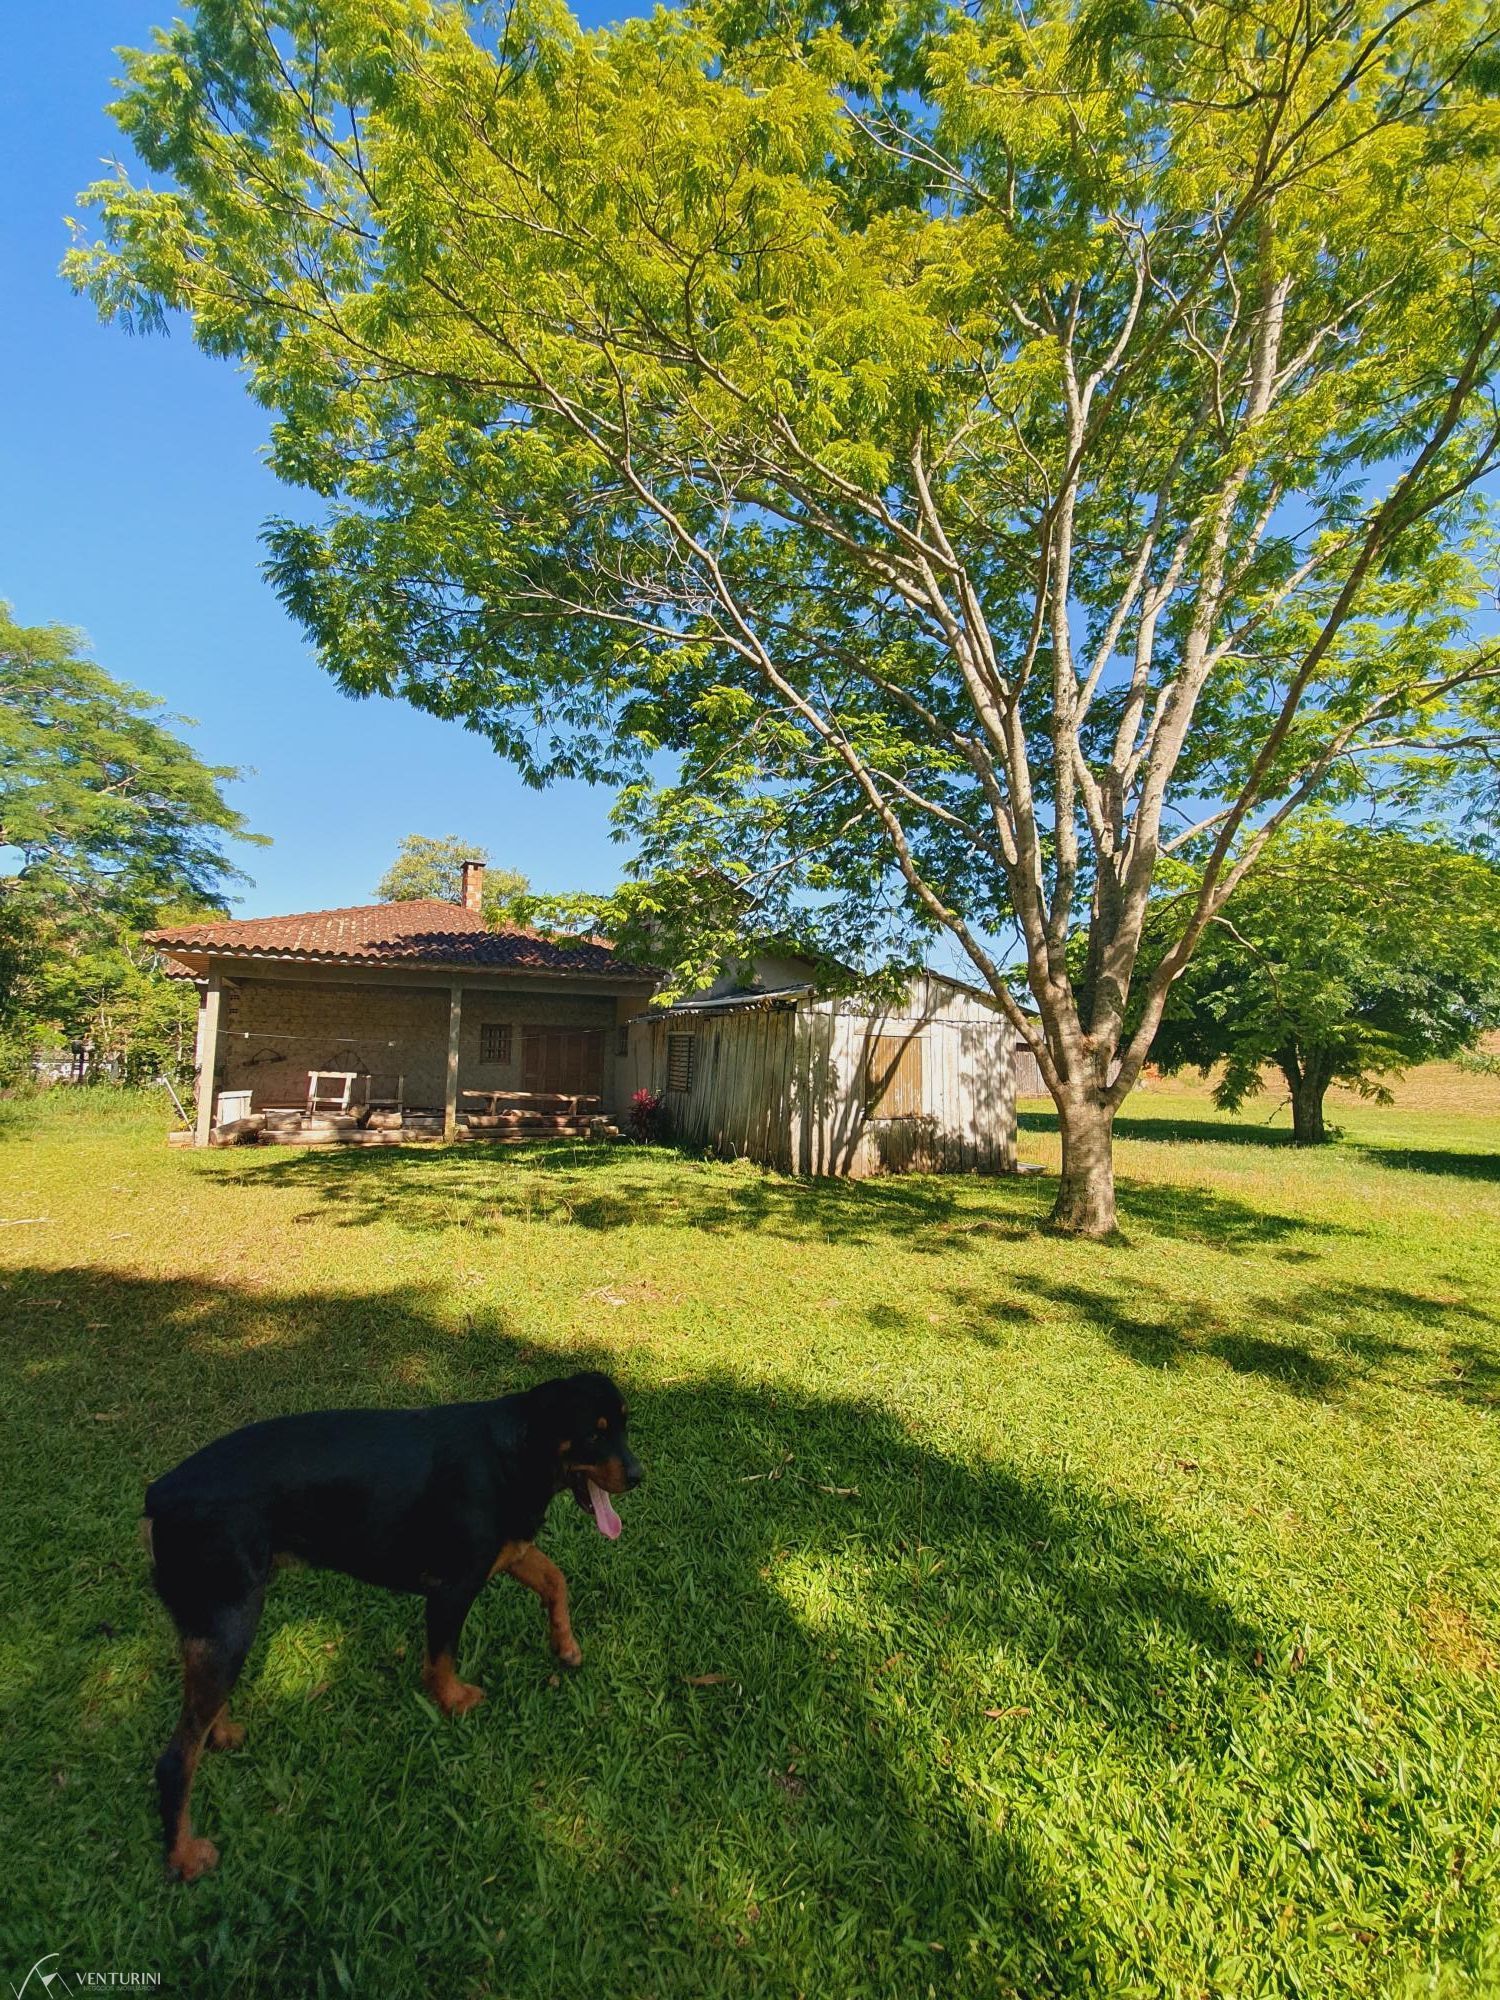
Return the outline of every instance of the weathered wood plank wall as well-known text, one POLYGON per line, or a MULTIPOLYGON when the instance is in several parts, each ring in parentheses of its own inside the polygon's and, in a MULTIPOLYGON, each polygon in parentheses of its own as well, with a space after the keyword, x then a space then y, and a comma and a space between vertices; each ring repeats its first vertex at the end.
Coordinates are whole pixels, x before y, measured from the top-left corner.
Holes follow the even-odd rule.
POLYGON ((673 1134, 722 1156, 747 1156, 787 1172, 860 1176, 893 1171, 1009 1171, 1015 1166, 1015 1098, 1012 1032, 1003 1018, 976 996, 923 975, 914 980, 904 1001, 889 1008, 841 997, 803 998, 794 1005, 662 1015, 638 1020, 631 1029, 628 1088, 663 1092, 673 1134), (883 1066, 889 1066, 892 1038, 921 1043, 922 1109, 918 1116, 884 1117, 868 1111, 870 1050, 880 1041, 883 1066), (691 1089, 667 1091, 669 1035, 694 1035, 695 1059, 691 1089))
POLYGON ((903 1004, 881 1010, 846 1000, 822 999, 803 1003, 810 1017, 809 1050, 801 1085, 804 1097, 799 1170, 859 1177, 886 1171, 1011 1171, 1015 1165, 1015 1103, 1012 1032, 1004 1019, 977 997, 924 975, 914 980, 903 1004), (866 1113, 867 1062, 872 1043, 896 1035, 921 1042, 923 1068, 923 1116, 887 1119, 866 1113))
POLYGON ((1045 1097, 1049 1095, 1036 1058, 1031 1050, 1018 1042, 1014 1055, 1015 1091, 1017 1098, 1045 1097))
POLYGON ((747 1156, 784 1171, 793 1171, 789 1131, 791 1063, 796 1017, 790 1006, 680 1016, 662 1015, 636 1025, 632 1032, 633 1086, 664 1093, 671 1135, 725 1157, 747 1156), (668 1036, 692 1034, 696 1044, 691 1089, 668 1091, 668 1036))

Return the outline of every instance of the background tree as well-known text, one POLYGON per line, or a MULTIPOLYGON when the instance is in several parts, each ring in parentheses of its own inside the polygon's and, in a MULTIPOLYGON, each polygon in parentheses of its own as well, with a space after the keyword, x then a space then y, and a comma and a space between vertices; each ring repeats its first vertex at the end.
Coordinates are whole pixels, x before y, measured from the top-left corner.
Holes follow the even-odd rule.
POLYGON ((139 932, 171 916, 188 920, 225 913, 228 887, 242 877, 223 852, 224 838, 255 839, 221 793, 233 770, 206 765, 170 728, 161 703, 114 680, 87 656, 80 635, 62 626, 23 627, 0 605, 0 843, 16 864, 0 878, 0 1079, 24 1078, 38 1055, 87 1041, 95 1069, 134 1081, 191 1065, 195 994, 164 978, 139 932))
POLYGON ((272 464, 330 503, 324 522, 271 528, 271 575, 345 688, 398 695, 485 732, 527 775, 616 778, 647 877, 684 888, 678 919, 710 958, 723 901, 691 896, 704 868, 732 870, 761 929, 813 906, 835 951, 856 938, 872 958, 945 931, 1033 1049, 1059 1113, 1064 1164, 1055 1221, 1094 1234, 1113 1227, 1112 1119, 1145 1060, 1173 982, 1265 843, 1306 800, 1368 790, 1384 758, 1451 740, 1457 691, 1496 670, 1471 627, 1489 544, 1475 489, 1500 452, 1494 385, 1500 357, 1500 17, 1468 0, 1266 0, 1125 0, 874 10, 703 6, 585 36, 562 8, 209 0, 129 64, 118 121, 164 189, 115 177, 88 192, 101 228, 68 267, 104 311, 148 324, 181 309, 207 350, 241 360, 274 422, 272 464), (1171 949, 1143 975, 1136 960, 1159 864, 1190 858, 1197 888, 1171 949), (1017 1005, 996 938, 1018 930, 1036 1016, 1017 1005))
POLYGON ((452 902, 462 902, 462 866, 467 860, 486 863, 483 891, 483 914, 491 926, 517 920, 517 906, 529 894, 529 879, 517 870, 490 868, 488 849, 455 836, 429 837, 411 833, 403 838, 397 856, 378 884, 375 897, 382 902, 408 901, 432 898, 452 902))
MULTIPOLYGON (((1290 1094, 1294 1136, 1300 1144, 1325 1141, 1324 1096, 1333 1083, 1387 1100, 1386 1079, 1414 1064, 1471 1050, 1483 1030, 1500 1023, 1500 869, 1446 844, 1331 823, 1284 834, 1237 892, 1230 910, 1211 923, 1186 970, 1171 989, 1152 1054, 1163 1070, 1224 1065, 1214 1093, 1218 1104, 1232 1110, 1261 1089, 1266 1069, 1280 1070, 1290 1094)), ((1142 960, 1147 964, 1170 949, 1181 908, 1169 899, 1152 916, 1142 960)))
MULTIPOLYGON (((40 1060, 74 1061, 73 1050, 83 1047, 82 1073, 86 1079, 145 1085, 163 1074, 180 1083, 190 1078, 194 1067, 197 991, 190 981, 165 977, 156 952, 129 926, 111 923, 93 925, 69 920, 69 915, 7 895, 0 899, 0 921, 19 919, 26 943, 24 964, 7 966, 0 950, 0 1084, 28 1081, 40 1060)), ((189 904, 178 912, 162 909, 156 919, 191 921, 221 913, 219 909, 189 904)))
POLYGON ((238 775, 232 768, 208 766, 167 725, 185 719, 168 715, 160 701, 114 680, 87 657, 81 635, 63 626, 23 627, 0 605, 0 848, 14 849, 19 862, 10 880, 97 918, 107 913, 144 920, 170 902, 220 909, 229 883, 243 878, 223 854, 224 835, 247 838, 243 818, 224 801, 220 787, 238 775))

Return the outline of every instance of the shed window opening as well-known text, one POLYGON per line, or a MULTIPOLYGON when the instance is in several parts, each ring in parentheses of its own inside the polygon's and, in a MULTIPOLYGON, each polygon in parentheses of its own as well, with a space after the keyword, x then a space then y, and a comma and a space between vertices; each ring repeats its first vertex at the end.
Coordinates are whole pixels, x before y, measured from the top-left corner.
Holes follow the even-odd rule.
POLYGON ((508 1023, 496 1024, 483 1024, 480 1029, 480 1061, 486 1064, 509 1064, 512 1056, 512 1026, 508 1023))
POLYGON ((873 1037, 866 1056, 866 1109, 869 1116, 885 1119, 921 1117, 924 1113, 923 1068, 923 1044, 919 1038, 890 1035, 873 1037))
POLYGON ((667 1090, 685 1094, 691 1092, 695 1073, 696 1037, 690 1033, 668 1035, 667 1058, 667 1090))

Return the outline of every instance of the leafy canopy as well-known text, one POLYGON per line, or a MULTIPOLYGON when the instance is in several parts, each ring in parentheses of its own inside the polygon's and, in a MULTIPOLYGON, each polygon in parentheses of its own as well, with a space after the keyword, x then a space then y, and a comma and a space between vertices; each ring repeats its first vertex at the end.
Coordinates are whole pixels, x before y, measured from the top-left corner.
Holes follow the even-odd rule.
POLYGON ((221 794, 234 770, 206 765, 173 730, 161 703, 113 679, 87 656, 80 635, 62 626, 23 627, 0 605, 0 842, 14 865, 0 876, 0 1078, 25 1077, 36 1054, 87 1039, 98 1061, 133 1079, 191 1066, 195 994, 165 979, 139 933, 156 922, 222 914, 230 885, 243 878, 225 854, 225 839, 256 840, 221 794))
POLYGON ((238 773, 206 764, 170 727, 162 703, 111 678, 86 655, 80 635, 62 626, 23 627, 0 605, 0 847, 14 850, 17 863, 0 889, 143 925, 168 904, 222 910, 229 884, 243 878, 224 855, 224 836, 250 841, 243 819, 223 798, 221 787, 238 773))
MULTIPOLYGON (((431 837, 411 833, 403 838, 397 856, 377 885, 376 897, 385 903, 433 898, 451 902, 462 901, 462 871, 464 862, 489 863, 489 850, 455 836, 431 837)), ((486 867, 483 885, 483 913, 492 925, 514 917, 518 904, 529 892, 528 878, 519 871, 486 867)))
MULTIPOLYGON (((1334 1081, 1379 1097, 1385 1078, 1419 1062, 1457 1055, 1500 1020, 1500 869, 1449 845, 1329 822, 1284 835, 1237 893, 1230 911, 1208 930, 1191 964, 1172 990, 1153 1052, 1162 1068, 1224 1066, 1215 1094, 1220 1105, 1233 1109, 1260 1089, 1265 1068, 1278 1067, 1293 1089, 1308 1081, 1319 1095, 1334 1081)), ((1158 917, 1159 935, 1171 935, 1166 906, 1158 917)))
POLYGON ((206 0, 129 64, 116 118, 161 186, 118 176, 88 191, 98 228, 68 264, 104 312, 150 323, 182 310, 206 349, 241 362, 272 419, 275 470, 328 503, 322 522, 271 525, 270 574, 345 688, 397 695, 484 732, 532 781, 577 774, 622 781, 621 817, 645 875, 678 887, 683 959, 724 951, 727 910, 779 931, 816 906, 831 950, 866 957, 948 931, 1033 1047, 1070 1133, 1109 1117, 1140 1071, 1170 985, 1268 837, 1307 801, 1363 798, 1453 747, 1460 690, 1496 672, 1474 622, 1492 542, 1477 490, 1500 450, 1494 385, 1500 361, 1500 20, 1483 0, 1234 0, 772 8, 726 0, 586 34, 555 0, 473 10, 441 0, 206 0), (1136 961, 1158 866, 1171 853, 1195 863, 1198 892, 1172 948, 1145 976, 1136 961), (995 937, 1019 930, 1035 1015, 1010 997, 995 937), (739 897, 693 897, 704 873, 732 875, 739 897))

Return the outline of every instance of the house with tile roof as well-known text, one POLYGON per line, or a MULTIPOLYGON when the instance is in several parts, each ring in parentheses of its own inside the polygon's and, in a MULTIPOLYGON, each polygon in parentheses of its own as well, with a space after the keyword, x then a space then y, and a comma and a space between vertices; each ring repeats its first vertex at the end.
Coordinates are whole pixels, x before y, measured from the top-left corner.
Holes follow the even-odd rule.
POLYGON ((149 934, 171 973, 199 984, 195 1141, 379 1144, 614 1135, 636 1090, 660 1099, 671 1135, 719 1156, 749 1157, 786 1172, 854 1176, 897 1171, 1011 1171, 1015 1165, 1015 1037, 990 996, 928 968, 910 973, 899 992, 822 991, 818 963, 781 946, 732 967, 700 994, 653 1006, 658 973, 621 957, 601 938, 562 944, 521 928, 489 928, 482 913, 483 864, 465 864, 461 902, 413 901, 161 929, 149 934))
POLYGON ((406 901, 267 918, 218 921, 163 928, 148 934, 170 973, 199 984, 197 1144, 225 1135, 382 1144, 413 1136, 492 1137, 597 1129, 621 1109, 617 1084, 626 1051, 628 1022, 646 1007, 658 978, 652 969, 624 961, 600 940, 561 945, 525 929, 490 929, 482 914, 483 865, 469 862, 464 869, 462 902, 406 901))

